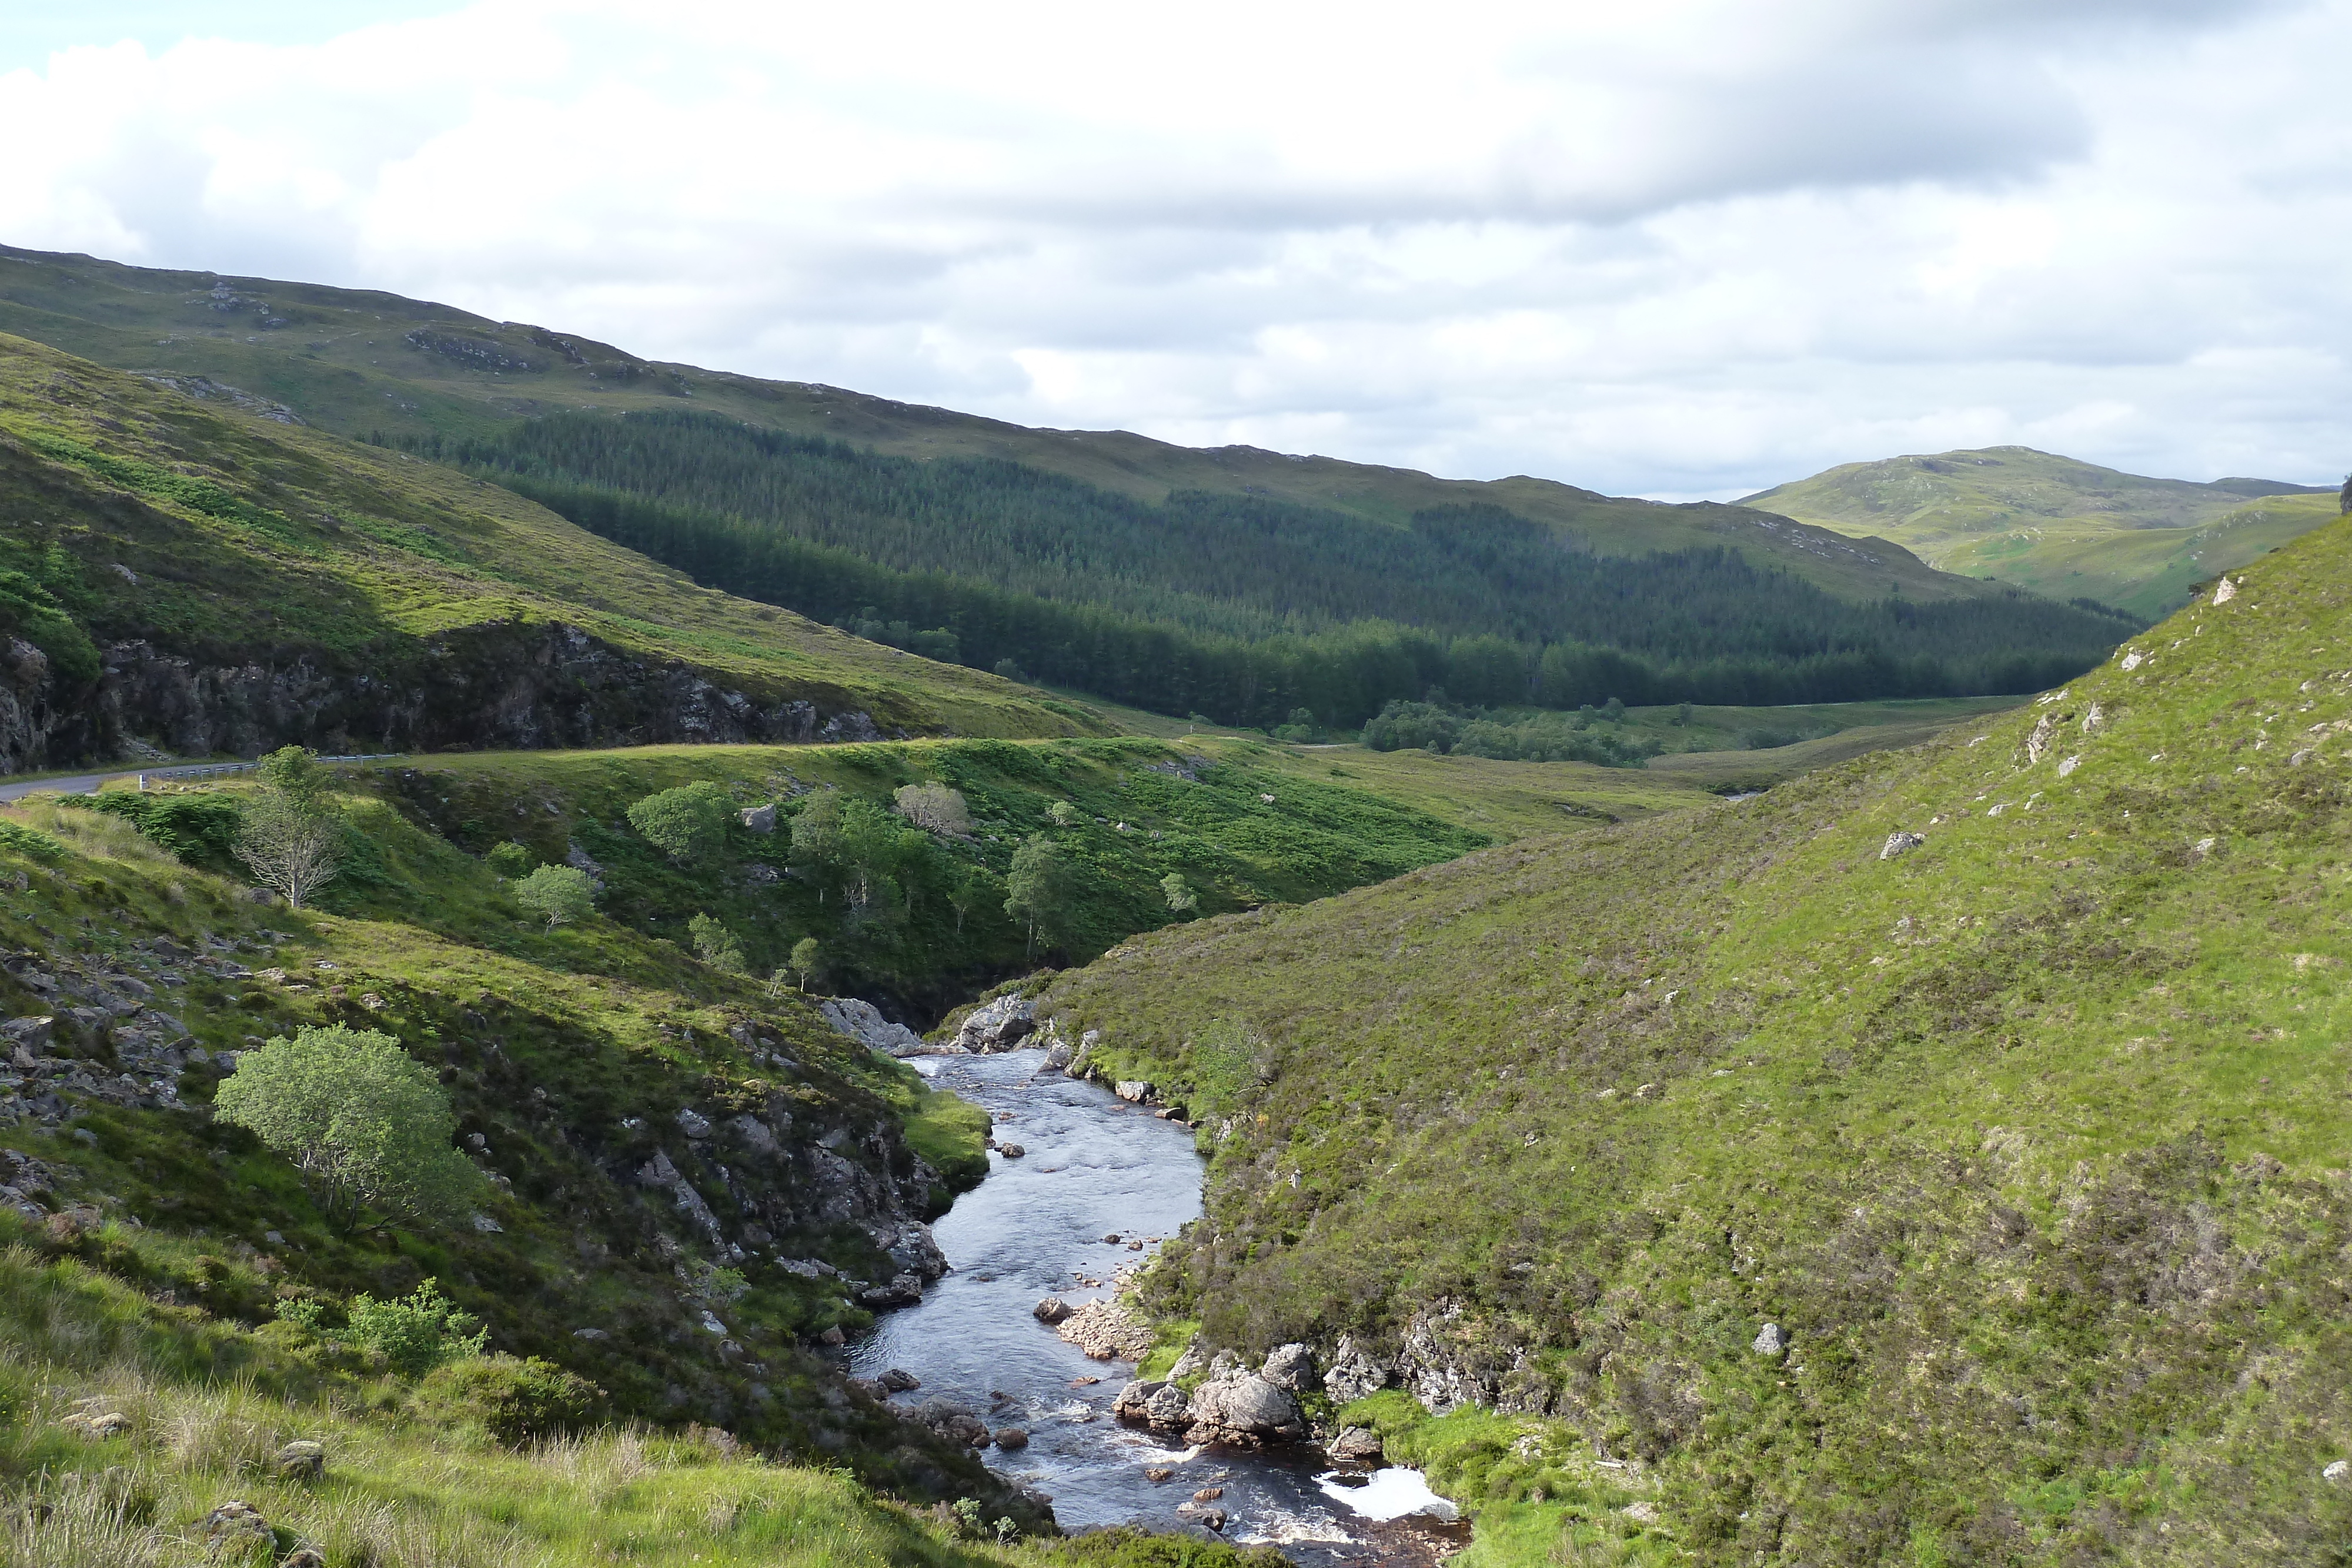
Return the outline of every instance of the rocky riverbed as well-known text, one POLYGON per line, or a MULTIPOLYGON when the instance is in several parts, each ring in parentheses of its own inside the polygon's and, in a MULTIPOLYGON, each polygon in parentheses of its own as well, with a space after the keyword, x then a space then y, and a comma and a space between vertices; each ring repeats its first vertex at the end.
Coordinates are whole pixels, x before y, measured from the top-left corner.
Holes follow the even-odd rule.
POLYGON ((984 1448, 987 1461, 1012 1479, 1047 1493, 1065 1530, 1136 1521, 1156 1529, 1216 1532, 1237 1544, 1276 1544, 1296 1562, 1318 1567, 1433 1563, 1467 1537, 1412 1471, 1381 1469, 1374 1448, 1351 1437, 1357 1458, 1341 1461, 1309 1441, 1292 1392, 1316 1375, 1296 1351, 1253 1367, 1233 1361, 1183 1368, 1202 1375, 1191 1392, 1134 1379, 1145 1339, 1108 1307, 1119 1277, 1199 1213, 1202 1165, 1188 1131, 1108 1092, 1050 1069, 1045 1048, 917 1059, 919 1068, 997 1118, 991 1176, 932 1228, 951 1269, 916 1305, 888 1314, 846 1354, 853 1374, 871 1379, 901 1407, 984 1448))

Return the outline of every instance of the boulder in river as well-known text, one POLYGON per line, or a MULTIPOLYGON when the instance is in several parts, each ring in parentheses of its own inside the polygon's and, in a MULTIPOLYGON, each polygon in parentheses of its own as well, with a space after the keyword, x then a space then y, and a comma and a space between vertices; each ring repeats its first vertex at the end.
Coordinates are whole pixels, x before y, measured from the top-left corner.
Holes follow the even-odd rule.
POLYGON ((1030 1440, 1028 1431, 1017 1427, 1006 1427, 996 1430, 993 1436, 996 1445, 1001 1450, 1013 1451, 1026 1448, 1030 1440))
POLYGON ((1325 1447, 1327 1454, 1335 1461, 1354 1463, 1379 1464, 1384 1457, 1383 1442, 1376 1431, 1363 1427, 1348 1427, 1341 1429, 1325 1447))
POLYGON ((885 1370, 876 1381, 885 1392, 892 1394, 914 1390, 920 1386, 920 1381, 913 1375, 900 1368, 893 1367, 885 1370))
POLYGON ((1297 1399, 1287 1391, 1252 1373, 1240 1373, 1209 1380, 1193 1390, 1189 1407, 1192 1424, 1185 1436, 1188 1443, 1246 1447, 1305 1438, 1306 1420, 1297 1399))
POLYGON ((1116 1081, 1114 1092, 1122 1100, 1139 1103, 1150 1098, 1155 1088, 1149 1081, 1116 1081))
POLYGON ((1122 1422, 1143 1426, 1161 1434, 1181 1433, 1191 1425, 1190 1402, 1184 1391, 1175 1384, 1160 1380, 1136 1380, 1126 1385, 1113 1401, 1113 1416, 1122 1422))
POLYGON ((1056 1325, 1059 1337, 1079 1347, 1089 1358, 1139 1360, 1150 1350, 1154 1337, 1149 1325, 1129 1313, 1114 1300, 1101 1299, 1084 1304, 1056 1325))
POLYGON ((1033 1309, 1033 1314, 1041 1322, 1049 1325, 1057 1325, 1072 1315, 1072 1309, 1059 1296, 1049 1296, 1038 1302, 1033 1309))
POLYGON ((991 1053, 1013 1050, 1037 1029, 1034 1003, 1016 995, 1003 997, 974 1009, 961 1024, 951 1044, 956 1051, 971 1053, 991 1053))

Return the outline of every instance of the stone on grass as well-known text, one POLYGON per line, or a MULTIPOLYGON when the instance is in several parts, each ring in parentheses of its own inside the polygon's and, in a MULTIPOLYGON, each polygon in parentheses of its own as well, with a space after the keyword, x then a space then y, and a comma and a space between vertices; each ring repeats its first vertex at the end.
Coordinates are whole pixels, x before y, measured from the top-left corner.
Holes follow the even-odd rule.
POLYGON ((1756 1354, 1768 1356, 1779 1356, 1787 1350, 1790 1341, 1788 1333, 1777 1322, 1766 1322, 1752 1342, 1751 1349, 1756 1354))
POLYGON ((314 1479, 323 1474, 327 1452, 322 1444, 313 1440, 293 1440, 281 1447, 273 1457, 272 1463, 277 1474, 286 1479, 314 1479))

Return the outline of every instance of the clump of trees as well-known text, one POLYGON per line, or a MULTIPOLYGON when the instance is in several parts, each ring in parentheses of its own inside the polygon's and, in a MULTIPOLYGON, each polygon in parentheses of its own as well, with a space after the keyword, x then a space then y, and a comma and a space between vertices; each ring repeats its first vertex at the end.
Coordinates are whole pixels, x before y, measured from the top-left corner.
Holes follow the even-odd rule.
POLYGON ((1042 939, 1047 948, 1064 946, 1073 935, 1076 905, 1075 880, 1067 861, 1053 841, 1042 835, 1031 835, 1014 852, 1006 883, 1005 912, 1026 927, 1029 951, 1034 954, 1042 939))
POLYGON ((301 908, 341 873, 344 858, 343 845, 347 826, 330 799, 328 777, 311 751, 289 745, 262 758, 256 771, 261 787, 245 808, 232 852, 262 886, 284 898, 290 906, 301 908))
POLYGON ((749 974, 749 963, 740 941, 722 923, 705 913, 697 913, 688 922, 689 938, 698 957, 708 966, 726 974, 749 974))
POLYGON ((410 1056, 390 1034, 336 1026, 307 1026, 240 1055, 236 1072, 218 1086, 214 1104, 217 1119, 252 1131, 266 1146, 291 1160, 316 1205, 349 1230, 371 1209, 412 1223, 445 1222, 459 1215, 483 1185, 479 1173, 451 1144, 457 1123, 446 1094, 431 1070, 410 1056))

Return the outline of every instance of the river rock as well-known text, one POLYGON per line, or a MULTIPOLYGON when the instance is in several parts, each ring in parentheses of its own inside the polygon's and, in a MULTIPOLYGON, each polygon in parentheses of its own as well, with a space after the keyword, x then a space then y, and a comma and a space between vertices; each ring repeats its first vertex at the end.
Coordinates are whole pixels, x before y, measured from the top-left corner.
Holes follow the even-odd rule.
POLYGON ((1326 1452, 1333 1460, 1354 1463, 1379 1464, 1384 1457, 1383 1443, 1378 1433, 1370 1428, 1360 1427, 1349 1427, 1341 1429, 1326 1446, 1326 1452))
POLYGON ((1151 1349, 1153 1337, 1150 1328, 1111 1299, 1101 1299, 1084 1304, 1056 1325, 1058 1336, 1080 1348, 1089 1358, 1139 1360, 1151 1349))
POLYGON ((856 998, 828 998, 820 1004, 820 1011, 838 1032, 893 1057, 903 1058, 925 1053, 929 1050, 919 1037, 906 1026, 889 1021, 870 1003, 856 998))
POLYGON ((875 1381, 886 1393, 892 1394, 914 1390, 920 1386, 920 1382, 915 1375, 900 1368, 893 1367, 885 1370, 875 1381))
POLYGON ((1303 1439, 1307 1433, 1303 1411, 1289 1392, 1254 1374, 1244 1373, 1207 1381, 1193 1391, 1189 1408, 1192 1424, 1185 1435, 1188 1443, 1248 1447, 1276 1441, 1303 1439))
POLYGON ((1121 1100, 1139 1103, 1151 1097, 1154 1086, 1149 1081, 1116 1081, 1114 1092, 1121 1100))
POLYGON ((974 1009, 961 1024, 951 1044, 962 1051, 991 1054, 1013 1049, 1038 1028, 1034 1002, 1016 995, 1003 997, 974 1009))
POLYGON ((871 1232, 877 1246, 886 1252, 899 1270, 916 1276, 925 1284, 938 1281, 950 1268, 929 1225, 918 1220, 905 1220, 894 1227, 877 1228, 871 1232))
POLYGON ((1375 1357, 1349 1337, 1342 1335, 1337 1345, 1332 1361, 1322 1380, 1324 1389, 1336 1403, 1347 1404, 1390 1385, 1394 1376, 1393 1365, 1375 1357))
POLYGON ((1113 1416, 1129 1424, 1144 1426, 1160 1434, 1182 1433, 1191 1424, 1189 1397, 1178 1385, 1161 1380, 1138 1380, 1124 1385, 1113 1402, 1113 1416))
POLYGON ((1033 1309, 1033 1314, 1041 1322, 1049 1325, 1057 1325, 1072 1315, 1072 1309, 1059 1296, 1048 1296, 1038 1302, 1033 1309))
POLYGON ((886 1283, 871 1286, 856 1293, 859 1303, 870 1310, 882 1310, 912 1305, 919 1301, 922 1294, 923 1281, 914 1273, 900 1273, 886 1283))
POLYGON ((997 1429, 993 1435, 996 1445, 1003 1451, 1016 1451, 1026 1448, 1030 1440, 1029 1433, 1025 1429, 1016 1427, 1009 1427, 997 1429))
POLYGON ((985 1448, 991 1439, 989 1429, 976 1415, 943 1398, 935 1397, 925 1401, 912 1412, 915 1419, 946 1440, 963 1443, 973 1448, 985 1448))
POLYGON ((1278 1347, 1268 1354, 1260 1375, 1272 1384, 1294 1394, 1313 1393, 1318 1385, 1312 1351, 1304 1343, 1291 1343, 1278 1347))

